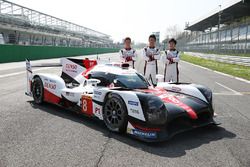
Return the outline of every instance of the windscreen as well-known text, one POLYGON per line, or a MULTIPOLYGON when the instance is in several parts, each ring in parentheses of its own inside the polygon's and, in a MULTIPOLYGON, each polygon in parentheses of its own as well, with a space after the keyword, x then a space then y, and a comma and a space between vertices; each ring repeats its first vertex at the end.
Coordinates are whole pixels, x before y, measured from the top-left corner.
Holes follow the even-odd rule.
POLYGON ((114 83, 116 87, 122 87, 130 89, 147 89, 149 85, 147 81, 144 78, 144 77, 138 74, 128 74, 124 75, 124 74, 122 75, 117 75, 114 80, 114 83))

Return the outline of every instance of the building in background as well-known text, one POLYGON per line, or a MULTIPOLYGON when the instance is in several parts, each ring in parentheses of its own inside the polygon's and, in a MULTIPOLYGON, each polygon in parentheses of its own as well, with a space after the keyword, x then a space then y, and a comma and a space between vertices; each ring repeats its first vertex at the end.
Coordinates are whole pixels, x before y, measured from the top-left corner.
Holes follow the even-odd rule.
POLYGON ((3 41, 1 43, 9 44, 30 45, 43 45, 54 46, 93 47, 100 47, 111 48, 116 47, 109 35, 97 31, 92 29, 81 26, 71 22, 42 13, 22 6, 5 0, 0 0, 0 35, 3 41))
POLYGON ((152 35, 153 33, 156 37, 156 46, 159 47, 160 47, 160 32, 152 32, 152 35))
POLYGON ((250 0, 237 0, 229 4, 223 8, 219 8, 218 10, 211 13, 195 22, 190 24, 186 24, 186 32, 183 32, 178 38, 178 46, 184 51, 210 52, 219 53, 250 53, 250 0))

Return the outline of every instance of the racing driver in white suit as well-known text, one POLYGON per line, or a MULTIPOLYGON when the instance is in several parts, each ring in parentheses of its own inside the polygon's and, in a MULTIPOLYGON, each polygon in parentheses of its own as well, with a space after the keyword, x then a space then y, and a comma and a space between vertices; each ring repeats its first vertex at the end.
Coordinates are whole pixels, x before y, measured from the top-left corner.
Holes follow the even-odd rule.
POLYGON ((178 50, 176 50, 176 47, 177 41, 173 38, 169 40, 169 50, 166 50, 165 53, 162 58, 165 65, 164 74, 164 82, 179 82, 179 74, 178 63, 180 59, 180 54, 178 50))
POLYGON ((149 45, 143 49, 143 57, 145 61, 144 71, 144 75, 148 81, 152 83, 155 87, 156 85, 156 74, 158 74, 158 69, 157 60, 161 59, 160 58, 160 49, 158 48, 156 48, 156 36, 154 35, 150 35, 149 38, 149 45))
POLYGON ((136 55, 136 50, 132 48, 131 47, 131 38, 127 37, 124 40, 124 48, 119 51, 120 57, 122 63, 128 63, 130 67, 135 68, 135 64, 134 66, 136 60, 137 54, 136 55))

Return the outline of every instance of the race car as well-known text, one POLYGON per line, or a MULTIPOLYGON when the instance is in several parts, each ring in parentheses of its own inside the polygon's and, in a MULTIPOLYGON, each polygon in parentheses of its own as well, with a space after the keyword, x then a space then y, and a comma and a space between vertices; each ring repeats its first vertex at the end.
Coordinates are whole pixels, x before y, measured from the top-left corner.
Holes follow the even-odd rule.
POLYGON ((128 64, 116 63, 100 63, 95 60, 85 59, 61 58, 62 72, 61 76, 50 74, 41 73, 33 74, 30 61, 26 59, 27 81, 27 88, 26 95, 33 97, 35 103, 41 105, 45 102, 52 103, 90 117, 94 117, 104 121, 107 128, 112 132, 125 133, 129 134, 141 140, 149 142, 160 141, 166 140, 178 133, 200 127, 211 125, 217 125, 213 118, 214 114, 212 95, 212 91, 208 88, 201 85, 186 83, 174 83, 158 82, 157 86, 153 87, 142 75, 134 69, 129 68, 128 64))

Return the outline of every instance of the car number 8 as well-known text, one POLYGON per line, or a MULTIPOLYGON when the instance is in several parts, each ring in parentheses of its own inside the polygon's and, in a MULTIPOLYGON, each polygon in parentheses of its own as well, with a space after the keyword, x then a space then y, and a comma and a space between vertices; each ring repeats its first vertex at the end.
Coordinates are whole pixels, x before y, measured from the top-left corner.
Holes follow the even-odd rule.
POLYGON ((83 99, 82 104, 82 108, 84 112, 87 112, 88 107, 87 106, 87 100, 85 99, 83 99))

